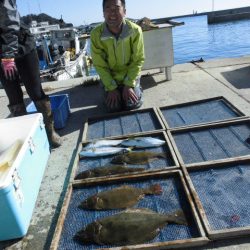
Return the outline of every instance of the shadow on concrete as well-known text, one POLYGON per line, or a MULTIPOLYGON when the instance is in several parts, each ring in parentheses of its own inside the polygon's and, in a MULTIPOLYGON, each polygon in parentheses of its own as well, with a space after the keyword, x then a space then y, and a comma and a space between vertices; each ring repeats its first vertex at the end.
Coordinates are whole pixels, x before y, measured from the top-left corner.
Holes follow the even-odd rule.
POLYGON ((87 86, 89 85, 83 86, 85 85, 79 85, 71 88, 65 89, 61 91, 53 92, 53 94, 68 94, 69 98, 70 106, 72 109, 98 105, 100 101, 103 97, 102 96, 102 87, 98 84, 94 85, 87 86))
MULTIPOLYGON (((66 89, 60 91, 46 92, 47 95, 53 95, 68 94, 71 112, 67 120, 64 128, 56 130, 62 136, 66 135, 78 130, 82 129, 88 117, 96 115, 101 115, 106 113, 106 110, 103 104, 103 91, 102 87, 98 84, 89 86, 80 85, 66 89)), ((28 98, 24 99, 26 106, 32 101, 28 98)))
POLYGON ((155 75, 157 74, 153 74, 151 75, 146 75, 142 76, 141 81, 141 85, 143 89, 144 90, 155 87, 158 83, 159 84, 166 82, 166 80, 158 81, 155 80, 154 75, 155 75))
POLYGON ((239 89, 250 88, 250 66, 248 66, 246 67, 230 71, 224 72, 221 73, 226 80, 236 88, 239 89))
POLYGON ((59 130, 58 129, 58 133, 63 136, 71 133, 78 130, 82 129, 88 117, 95 115, 100 115, 106 113, 105 108, 103 104, 103 97, 102 88, 100 85, 96 85, 88 86, 80 85, 75 87, 67 89, 57 92, 53 92, 53 94, 68 94, 71 112, 64 128, 59 130))

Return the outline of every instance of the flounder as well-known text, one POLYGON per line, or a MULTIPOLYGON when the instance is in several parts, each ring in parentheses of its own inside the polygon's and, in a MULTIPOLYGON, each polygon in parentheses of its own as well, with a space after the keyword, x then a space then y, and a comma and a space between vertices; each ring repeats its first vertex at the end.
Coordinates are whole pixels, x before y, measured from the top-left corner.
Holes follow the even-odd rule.
POLYGON ((145 164, 156 159, 161 158, 166 158, 166 155, 163 153, 157 153, 149 151, 146 151, 142 152, 130 152, 121 154, 114 157, 111 161, 111 163, 116 164, 122 164, 126 163, 131 164, 145 164))
POLYGON ((145 195, 159 195, 162 193, 162 189, 160 185, 159 184, 155 184, 147 188, 138 188, 131 186, 126 185, 116 188, 98 193, 88 198, 81 203, 79 207, 85 209, 100 210, 115 209, 119 209, 131 207, 138 203, 139 200, 143 199, 145 195))
POLYGON ((75 235, 74 239, 84 244, 88 244, 95 243, 99 245, 118 245, 139 244, 147 242, 152 240, 159 234, 160 230, 164 227, 169 223, 181 224, 182 225, 187 225, 186 219, 182 210, 178 210, 172 214, 160 214, 148 209, 129 209, 125 211, 111 216, 100 219, 89 224, 75 235))
POLYGON ((132 173, 135 172, 143 171, 146 169, 142 167, 128 167, 125 165, 111 165, 109 166, 98 167, 91 169, 87 170, 82 172, 77 175, 76 175, 75 179, 81 179, 97 177, 108 176, 118 174, 132 173))

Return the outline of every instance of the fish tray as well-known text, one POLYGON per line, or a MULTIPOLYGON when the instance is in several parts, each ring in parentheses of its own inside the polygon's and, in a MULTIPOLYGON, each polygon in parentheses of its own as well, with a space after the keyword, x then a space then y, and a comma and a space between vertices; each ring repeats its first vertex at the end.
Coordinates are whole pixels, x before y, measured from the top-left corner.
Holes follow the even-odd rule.
MULTIPOLYGON (((141 134, 135 137, 148 136, 166 141, 162 146, 152 148, 136 149, 132 149, 132 151, 137 152, 148 151, 158 153, 164 153, 166 156, 166 158, 160 158, 152 161, 146 164, 127 164, 130 168, 137 167, 145 168, 144 172, 152 172, 161 170, 166 169, 174 169, 179 168, 179 164, 176 156, 166 132, 162 131, 157 132, 153 132, 141 134)), ((97 167, 101 167, 107 165, 113 165, 110 162, 114 156, 104 156, 102 157, 84 157, 79 160, 77 168, 74 170, 75 172, 74 176, 84 171, 93 169, 97 167)), ((106 179, 106 180, 111 178, 110 174, 109 176, 102 177, 95 177, 92 179, 101 178, 106 179)), ((124 175, 129 175, 132 173, 122 174, 116 174, 112 175, 118 177, 124 175)), ((83 147, 92 141, 86 141, 82 143, 83 147)), ((125 136, 120 137, 116 137, 116 139, 129 139, 125 136)), ((79 152, 82 150, 80 148, 79 152)))
POLYGON ((211 123, 223 121, 227 121, 242 118, 240 117, 245 117, 245 114, 243 113, 234 106, 228 100, 221 96, 213 98, 205 99, 196 101, 167 106, 159 108, 159 112, 164 124, 167 129, 180 127, 195 126, 207 123, 211 123))
POLYGON ((165 130, 164 125, 161 120, 155 108, 151 108, 147 109, 137 110, 109 114, 102 116, 97 116, 89 118, 86 122, 84 128, 84 134, 88 140, 125 135, 131 135, 144 132, 160 130, 165 130))
POLYGON ((209 242, 205 234, 191 198, 190 194, 185 184, 181 171, 175 170, 154 174, 146 173, 123 178, 118 181, 108 182, 101 180, 94 182, 83 181, 82 183, 74 184, 70 185, 67 192, 52 241, 51 248, 53 250, 58 249, 62 250, 67 249, 83 249, 87 250, 94 249, 127 249, 162 249, 197 246, 204 245, 209 242), (134 208, 147 208, 160 213, 170 213, 179 209, 183 210, 188 221, 188 226, 182 225, 170 224, 163 228, 157 237, 153 240, 144 244, 114 247, 109 245, 99 246, 94 244, 90 245, 82 245, 72 239, 74 235, 88 224, 98 219, 115 214, 124 210, 111 210, 99 211, 83 210, 78 207, 81 201, 95 193, 117 187, 123 185, 129 185, 140 188, 149 186, 156 183, 160 184, 163 190, 162 195, 147 195, 134 206, 134 208))
POLYGON ((241 160, 217 163, 200 167, 198 166, 187 168, 186 169, 188 173, 187 175, 188 183, 200 216, 205 227, 208 236, 211 240, 215 240, 244 236, 250 236, 250 215, 249 211, 250 203, 250 194, 249 190, 250 184, 250 159, 243 159, 241 160))
POLYGON ((187 166, 207 164, 219 161, 226 161, 229 159, 233 159, 250 158, 250 144, 245 141, 250 136, 250 121, 249 117, 244 119, 224 122, 214 124, 202 125, 198 127, 188 128, 181 128, 168 131, 168 134, 175 151, 180 164, 184 164, 187 166))

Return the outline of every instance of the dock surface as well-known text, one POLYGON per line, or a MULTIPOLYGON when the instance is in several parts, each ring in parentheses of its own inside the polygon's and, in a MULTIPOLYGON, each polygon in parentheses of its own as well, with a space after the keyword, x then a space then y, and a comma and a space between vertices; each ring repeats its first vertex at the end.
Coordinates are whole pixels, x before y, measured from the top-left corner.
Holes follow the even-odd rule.
MULTIPOLYGON (((63 139, 63 145, 51 153, 41 186, 36 205, 27 235, 22 239, 11 241, 0 242, 0 249, 19 249, 32 250, 49 249, 57 221, 69 181, 77 151, 78 146, 82 139, 83 127, 84 123, 88 117, 95 115, 101 115, 105 113, 102 96, 102 87, 98 84, 84 84, 82 78, 71 79, 71 80, 56 82, 49 82, 43 83, 43 87, 47 94, 68 94, 71 108, 71 114, 67 122, 66 127, 58 131, 63 139)), ((229 100, 233 105, 248 116, 250 115, 250 56, 238 58, 232 58, 208 61, 194 64, 190 63, 176 65, 172 67, 172 81, 165 81, 165 74, 160 72, 158 69, 143 72, 143 76, 141 82, 144 92, 144 103, 141 109, 152 107, 158 107, 175 104, 222 96, 229 100)), ((203 247, 194 247, 191 249, 250 249, 250 237, 213 242, 203 247)), ((9 111, 7 107, 8 101, 3 89, 0 89, 0 120, 9 117, 9 111)), ((28 105, 30 101, 25 94, 25 101, 28 105)))

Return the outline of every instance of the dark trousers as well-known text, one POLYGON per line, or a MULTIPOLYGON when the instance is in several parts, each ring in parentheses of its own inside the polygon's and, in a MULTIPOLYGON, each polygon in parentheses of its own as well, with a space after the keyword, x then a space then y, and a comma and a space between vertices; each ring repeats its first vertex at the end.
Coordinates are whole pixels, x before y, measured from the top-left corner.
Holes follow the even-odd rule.
POLYGON ((12 105, 23 103, 23 94, 20 83, 23 83, 28 94, 31 100, 35 102, 42 99, 46 96, 42 88, 40 78, 39 62, 36 50, 34 49, 28 54, 22 57, 16 58, 15 61, 19 76, 14 80, 6 80, 2 69, 0 66, 0 79, 7 96, 9 100, 9 104, 12 105))
MULTIPOLYGON (((133 88, 135 93, 138 98, 138 101, 134 103, 133 103, 129 100, 125 103, 122 98, 122 94, 124 85, 118 85, 118 87, 117 89, 119 90, 121 98, 121 103, 118 103, 118 105, 112 108, 106 105, 106 107, 107 111, 111 113, 113 112, 117 112, 125 110, 130 110, 139 108, 143 103, 143 98, 142 89, 140 83, 140 78, 137 78, 136 80, 136 84, 134 88, 133 88)), ((107 93, 105 90, 105 102, 106 104, 107 93)))

